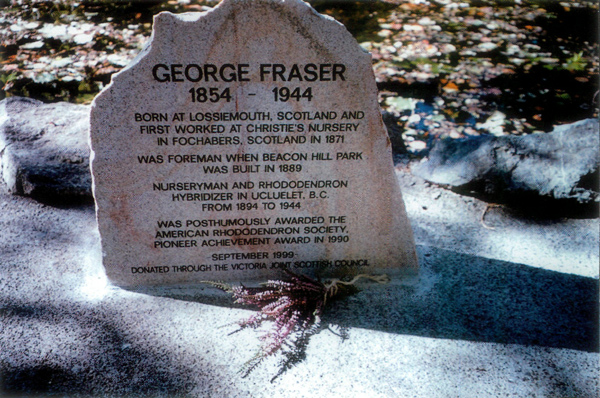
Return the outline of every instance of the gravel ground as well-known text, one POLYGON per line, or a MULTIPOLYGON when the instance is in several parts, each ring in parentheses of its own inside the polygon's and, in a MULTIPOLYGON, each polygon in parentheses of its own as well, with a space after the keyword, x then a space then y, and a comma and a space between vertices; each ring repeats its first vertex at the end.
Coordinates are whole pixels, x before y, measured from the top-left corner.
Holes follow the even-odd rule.
POLYGON ((237 372, 259 345, 256 332, 248 330, 228 336, 236 326, 225 326, 251 314, 204 290, 176 299, 121 290, 107 283, 101 264, 94 212, 91 206, 63 208, 45 206, 29 199, 0 193, 0 391, 2 396, 197 397, 305 397, 339 395, 351 397, 597 397, 600 390, 598 379, 598 220, 571 220, 537 221, 515 216, 509 209, 491 208, 481 222, 486 203, 434 187, 401 170, 397 171, 417 241, 421 271, 411 279, 395 279, 388 285, 365 284, 359 293, 335 304, 323 319, 324 329, 309 340, 305 358, 271 382, 281 369, 277 356, 269 360, 244 379, 237 372))

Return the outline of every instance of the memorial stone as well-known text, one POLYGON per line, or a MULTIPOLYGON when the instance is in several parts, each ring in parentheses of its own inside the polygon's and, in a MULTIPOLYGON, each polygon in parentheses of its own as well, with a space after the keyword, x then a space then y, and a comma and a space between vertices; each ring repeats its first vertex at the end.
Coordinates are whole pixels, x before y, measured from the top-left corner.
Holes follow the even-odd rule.
POLYGON ((209 12, 180 14, 162 13, 155 17, 152 39, 137 58, 113 78, 111 83, 93 102, 91 114, 91 139, 94 192, 105 267, 110 280, 121 286, 189 284, 204 280, 262 280, 280 275, 285 268, 297 273, 335 276, 374 272, 379 269, 415 271, 417 264, 413 237, 393 168, 390 143, 380 114, 370 55, 362 50, 344 26, 318 13, 301 0, 225 0, 209 12))

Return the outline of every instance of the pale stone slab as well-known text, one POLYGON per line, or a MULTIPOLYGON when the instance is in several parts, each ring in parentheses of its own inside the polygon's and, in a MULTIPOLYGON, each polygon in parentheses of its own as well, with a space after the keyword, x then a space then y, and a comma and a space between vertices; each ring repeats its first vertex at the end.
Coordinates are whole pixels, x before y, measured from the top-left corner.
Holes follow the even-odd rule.
POLYGON ((122 286, 194 283, 201 280, 259 280, 278 275, 285 266, 295 272, 323 275, 370 273, 378 269, 414 271, 417 267, 413 236, 393 170, 391 148, 379 110, 371 60, 342 25, 315 12, 309 5, 298 0, 225 0, 208 13, 157 14, 151 41, 134 62, 114 77, 112 83, 94 100, 91 113, 91 136, 93 180, 104 265, 112 282, 122 286))

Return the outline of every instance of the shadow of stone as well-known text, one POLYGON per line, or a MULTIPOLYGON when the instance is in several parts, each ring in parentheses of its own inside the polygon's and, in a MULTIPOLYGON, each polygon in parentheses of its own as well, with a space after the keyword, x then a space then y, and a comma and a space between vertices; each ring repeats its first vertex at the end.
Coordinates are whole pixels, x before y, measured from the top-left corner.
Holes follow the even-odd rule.
POLYGON ((598 280, 511 263, 453 252, 431 247, 420 247, 420 275, 410 283, 396 280, 387 285, 367 285, 361 292, 335 304, 323 318, 324 321, 346 327, 358 327, 388 332, 438 338, 564 348, 598 353, 598 280))
MULTIPOLYGON (((599 285, 596 279, 558 272, 421 245, 418 249, 420 268, 419 275, 408 279, 393 278, 391 283, 383 285, 372 283, 363 284, 359 293, 335 302, 326 309, 322 317, 322 325, 336 325, 343 328, 364 328, 392 333, 437 338, 573 349, 590 352, 599 352, 599 285)), ((158 290, 150 288, 134 289, 139 292, 206 304, 232 308, 248 308, 232 302, 231 296, 211 287, 196 287, 158 290)))
MULTIPOLYGON (((311 337, 333 326, 346 331, 353 327, 399 334, 445 339, 570 349, 588 352, 599 352, 599 285, 596 279, 459 253, 422 245, 418 249, 421 268, 418 276, 407 279, 393 278, 391 283, 383 285, 372 283, 362 285, 359 293, 334 302, 325 310, 320 327, 277 354, 280 359, 279 371, 274 375, 273 380, 304 361, 311 337)), ((181 294, 177 299, 227 307, 238 307, 227 294, 215 294, 208 288, 192 296, 181 294)), ((340 336, 343 340, 349 336, 340 336)), ((171 297, 178 295, 166 294, 171 297)))
MULTIPOLYGON (((188 397, 192 387, 186 376, 192 373, 184 364, 174 362, 166 355, 154 351, 126 335, 110 317, 94 308, 72 303, 68 305, 17 303, 12 303, 0 307, 0 321, 6 328, 0 336, 4 350, 0 354, 0 397, 53 396, 65 394, 70 397, 188 397), (44 334, 38 335, 32 332, 28 339, 28 332, 23 332, 23 323, 35 330, 40 327, 44 334)), ((218 386, 227 392, 227 387, 222 385, 218 386)))
MULTIPOLYGON (((333 302, 325 311, 318 329, 286 347, 277 354, 279 361, 278 372, 274 374, 272 381, 304 361, 311 337, 333 326, 346 330, 357 328, 432 338, 571 349, 587 352, 599 352, 599 285, 596 279, 440 249, 430 246, 418 246, 420 268, 419 275, 405 279, 392 277, 390 284, 363 283, 358 293, 333 302)), ((166 289, 141 288, 145 293, 229 308, 244 306, 234 303, 230 295, 208 286, 195 286, 166 289)))

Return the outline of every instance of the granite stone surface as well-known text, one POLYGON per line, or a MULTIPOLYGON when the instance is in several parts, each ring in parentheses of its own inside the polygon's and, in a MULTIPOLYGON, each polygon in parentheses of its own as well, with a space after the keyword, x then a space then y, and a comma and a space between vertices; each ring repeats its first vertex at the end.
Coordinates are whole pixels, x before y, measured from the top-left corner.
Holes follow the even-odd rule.
POLYGON ((15 194, 33 197, 40 201, 59 203, 78 201, 91 201, 91 177, 89 167, 88 125, 89 117, 89 107, 67 103, 44 104, 40 101, 19 97, 12 97, 0 101, 0 172, 8 191, 15 194))
POLYGON ((509 202, 513 204, 520 202, 529 202, 539 206, 539 202, 553 200, 556 206, 585 206, 597 209, 600 200, 599 177, 599 167, 600 133, 598 121, 593 119, 586 119, 574 123, 557 126, 551 133, 496 137, 487 135, 456 140, 438 140, 426 159, 412 168, 414 174, 427 180, 465 193, 469 192, 497 201, 509 202))
POLYGON ((164 12, 155 17, 152 39, 134 62, 112 78, 111 84, 93 101, 90 119, 93 181, 104 261, 110 279, 121 286, 180 284, 209 279, 230 280, 255 280, 282 273, 282 269, 315 275, 348 275, 393 268, 409 273, 416 271, 417 263, 412 232, 393 171, 391 146, 380 112, 370 55, 363 50, 342 24, 319 14, 302 0, 266 1, 225 0, 209 12, 176 15, 164 12))

